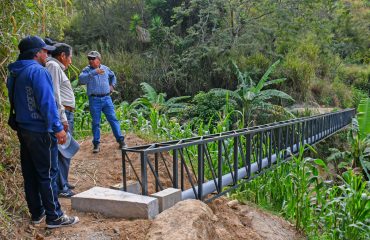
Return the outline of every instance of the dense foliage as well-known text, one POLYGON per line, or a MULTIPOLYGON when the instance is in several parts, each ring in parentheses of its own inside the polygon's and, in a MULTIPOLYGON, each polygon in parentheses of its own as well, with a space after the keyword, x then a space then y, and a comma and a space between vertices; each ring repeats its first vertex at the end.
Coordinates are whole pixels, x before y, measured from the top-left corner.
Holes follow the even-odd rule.
MULTIPOLYGON (((137 84, 144 81, 170 96, 194 95, 201 90, 206 91, 215 88, 235 89, 238 83, 228 61, 232 60, 244 71, 248 72, 252 79, 260 79, 267 67, 280 58, 281 64, 272 78, 284 76, 287 80, 282 89, 299 101, 312 101, 321 104, 347 107, 357 105, 358 96, 369 91, 369 78, 370 74, 369 61, 370 32, 369 28, 370 16, 369 7, 366 1, 333 1, 329 0, 301 1, 246 0, 238 1, 207 1, 203 0, 177 1, 168 0, 142 1, 115 0, 111 1, 75 1, 77 13, 67 33, 67 40, 84 53, 91 48, 97 48, 106 54, 121 55, 123 50, 140 57, 121 61, 121 65, 114 70, 125 73, 125 87, 138 91, 137 84), (131 67, 140 65, 139 71, 131 67)), ((137 91, 132 98, 125 98, 131 101, 139 96, 137 91)))

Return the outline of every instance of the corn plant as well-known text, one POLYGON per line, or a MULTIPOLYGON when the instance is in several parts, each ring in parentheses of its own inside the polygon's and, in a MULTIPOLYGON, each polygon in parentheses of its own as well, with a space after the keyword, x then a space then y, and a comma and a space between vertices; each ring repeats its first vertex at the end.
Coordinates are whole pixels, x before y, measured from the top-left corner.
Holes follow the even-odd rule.
POLYGON ((307 234, 309 239, 369 239, 370 235, 370 199, 369 190, 366 183, 361 176, 354 174, 351 170, 344 173, 342 177, 339 177, 339 184, 333 185, 334 181, 324 181, 318 172, 319 167, 328 172, 325 162, 319 159, 303 158, 303 147, 301 147, 297 156, 292 156, 292 160, 280 165, 276 169, 261 176, 244 185, 231 196, 243 202, 248 201, 256 202, 259 205, 280 213, 287 218, 294 221, 297 228, 304 230, 307 234))
POLYGON ((362 176, 354 174, 352 170, 349 170, 340 177, 342 184, 328 188, 326 192, 327 196, 327 201, 322 205, 321 225, 326 227, 326 234, 331 239, 369 239, 370 235, 370 196, 367 184, 367 182, 363 181, 362 176))

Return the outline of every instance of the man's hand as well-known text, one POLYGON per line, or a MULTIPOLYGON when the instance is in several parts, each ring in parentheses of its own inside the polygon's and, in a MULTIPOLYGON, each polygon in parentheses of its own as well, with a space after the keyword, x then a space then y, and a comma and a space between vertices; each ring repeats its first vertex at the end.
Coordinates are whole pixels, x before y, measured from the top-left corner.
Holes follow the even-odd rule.
POLYGON ((106 72, 102 69, 98 68, 97 67, 96 72, 101 75, 105 73, 106 72))
POLYGON ((68 122, 66 121, 64 122, 62 122, 63 127, 65 132, 67 132, 69 127, 68 122))
POLYGON ((110 86, 110 92, 112 93, 114 90, 113 86, 111 84, 110 86))
POLYGON ((67 138, 66 132, 63 130, 62 130, 54 135, 56 136, 56 137, 58 141, 58 144, 64 144, 66 142, 67 138))

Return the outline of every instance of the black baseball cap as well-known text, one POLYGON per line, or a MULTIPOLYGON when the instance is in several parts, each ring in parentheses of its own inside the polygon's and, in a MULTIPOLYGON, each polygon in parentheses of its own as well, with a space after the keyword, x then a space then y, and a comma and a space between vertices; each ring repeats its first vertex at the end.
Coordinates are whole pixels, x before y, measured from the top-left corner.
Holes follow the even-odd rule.
POLYGON ((44 49, 50 51, 56 50, 54 46, 47 45, 40 37, 36 36, 27 36, 21 40, 18 46, 18 50, 19 49, 21 54, 27 52, 35 52, 41 49, 44 49))

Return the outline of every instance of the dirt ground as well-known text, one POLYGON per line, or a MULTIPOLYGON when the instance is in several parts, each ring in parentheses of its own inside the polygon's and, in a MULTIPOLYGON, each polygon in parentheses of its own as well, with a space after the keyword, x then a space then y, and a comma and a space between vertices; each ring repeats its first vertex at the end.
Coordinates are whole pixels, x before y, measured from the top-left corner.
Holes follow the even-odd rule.
MULTIPOLYGON (((60 200, 63 210, 69 215, 77 215, 80 219, 80 223, 73 226, 52 230, 47 230, 44 222, 38 226, 33 226, 29 224, 29 219, 25 219, 19 225, 17 235, 21 239, 96 239, 100 240, 111 239, 122 239, 137 240, 146 239, 146 235, 151 227, 152 220, 127 220, 115 218, 108 218, 99 214, 78 212, 71 209, 71 203, 70 199, 61 198, 60 200)), ((219 219, 218 224, 224 226, 234 239, 301 239, 302 237, 289 223, 282 219, 250 206, 237 204, 230 206, 226 203, 230 201, 225 198, 219 198, 208 205, 219 219)), ((92 147, 91 138, 80 142, 81 149, 72 160, 70 171, 69 181, 76 186, 75 192, 79 193, 89 189, 94 186, 108 187, 121 182, 122 176, 122 156, 114 137, 110 134, 104 134, 101 139, 101 151, 96 154, 92 154, 92 147)), ((159 174, 161 178, 161 183, 165 186, 170 186, 171 182, 168 178, 167 172, 165 164, 161 161, 159 165, 159 174)), ((126 142, 130 147, 134 146, 147 144, 145 141, 129 133, 126 137, 126 142)), ((139 175, 140 161, 138 156, 130 153, 129 156, 132 162, 133 167, 139 175)), ((163 154, 168 169, 172 169, 171 160, 171 156, 163 154)), ((136 178, 131 168, 127 173, 130 180, 136 178)), ((153 177, 149 173, 148 181, 154 183, 153 177)), ((149 186, 149 192, 154 192, 154 184, 149 186)))

